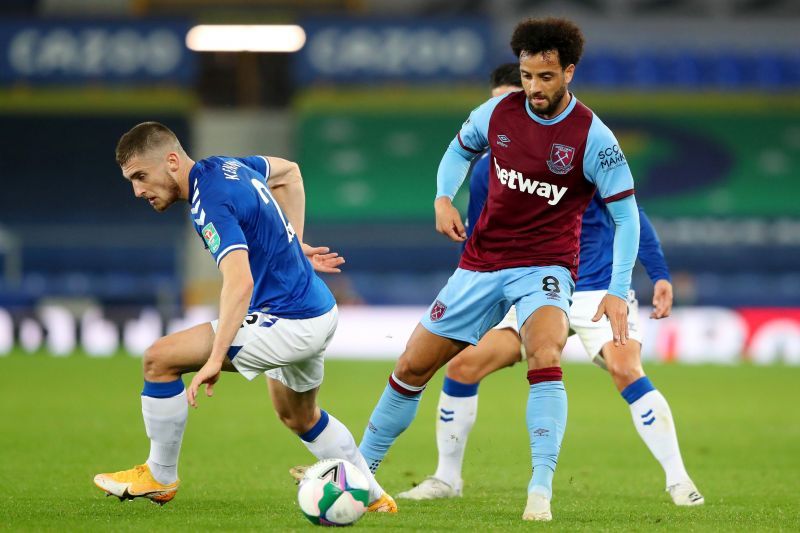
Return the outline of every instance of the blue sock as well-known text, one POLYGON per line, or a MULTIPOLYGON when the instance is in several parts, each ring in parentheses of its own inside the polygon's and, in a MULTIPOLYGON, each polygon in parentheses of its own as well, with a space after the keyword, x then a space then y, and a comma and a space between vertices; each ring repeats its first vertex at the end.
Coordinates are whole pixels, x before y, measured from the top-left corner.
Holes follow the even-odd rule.
POLYGON ((469 397, 477 395, 480 382, 472 384, 463 383, 445 376, 442 389, 444 393, 452 397, 469 397))
POLYGON ((527 407, 526 419, 530 437, 533 474, 528 486, 528 492, 540 492, 550 500, 552 496, 552 482, 567 421, 567 398, 561 375, 561 368, 552 367, 530 371, 528 375, 530 389, 527 407))
POLYGON ((306 442, 313 442, 325 429, 329 423, 329 417, 328 413, 324 410, 320 409, 321 416, 318 421, 311 429, 304 433, 299 435, 300 439, 306 442))
POLYGON ((652 384, 647 376, 643 376, 627 386, 627 387, 620 392, 621 396, 625 399, 628 404, 632 404, 649 392, 655 390, 655 388, 652 384))
POLYGON ((386 387, 371 416, 359 448, 373 474, 380 465, 389 449, 396 439, 410 424, 416 415, 423 387, 412 387, 401 382, 392 374, 386 387))

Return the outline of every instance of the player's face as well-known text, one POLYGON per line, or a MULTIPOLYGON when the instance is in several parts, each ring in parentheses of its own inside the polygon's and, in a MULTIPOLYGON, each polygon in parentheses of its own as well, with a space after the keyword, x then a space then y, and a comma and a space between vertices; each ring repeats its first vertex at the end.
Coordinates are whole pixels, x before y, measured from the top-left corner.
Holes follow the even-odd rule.
POLYGON ((135 196, 147 200, 153 209, 159 212, 163 212, 180 198, 180 188, 173 176, 177 170, 177 154, 173 153, 159 154, 148 153, 133 157, 122 168, 124 177, 131 182, 135 196))
POLYGON ((563 69, 560 64, 557 50, 551 50, 534 54, 522 53, 520 57, 520 70, 523 87, 532 110, 537 114, 545 118, 552 118, 562 111, 568 103, 567 88, 573 77, 575 66, 571 65, 563 69))

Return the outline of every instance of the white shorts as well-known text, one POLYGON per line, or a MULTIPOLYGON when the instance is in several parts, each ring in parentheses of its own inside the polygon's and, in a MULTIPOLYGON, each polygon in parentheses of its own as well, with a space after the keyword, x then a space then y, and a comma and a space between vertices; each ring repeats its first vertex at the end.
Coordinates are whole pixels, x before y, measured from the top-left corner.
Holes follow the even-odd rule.
MULTIPOLYGON (((570 323, 570 335, 574 334, 578 335, 587 353, 594 363, 601 367, 606 368, 605 363, 600 352, 604 345, 614 339, 609 320, 604 316, 597 322, 593 322, 592 319, 602 298, 608 293, 604 289, 595 291, 577 291, 573 293, 569 319, 570 323)), ((642 343, 642 334, 638 327, 639 316, 638 309, 638 302, 635 297, 635 292, 631 289, 628 296, 628 322, 629 338, 642 343)), ((516 311, 513 305, 508 313, 493 329, 501 329, 510 328, 518 332, 516 311)))
MULTIPOLYGON (((573 301, 570 311, 570 330, 578 335, 587 353, 594 363, 602 368, 606 368, 601 352, 602 347, 609 342, 613 341, 613 335, 608 318, 604 316, 597 322, 592 321, 600 302, 607 293, 606 289, 594 291, 578 291, 573 294, 573 301)), ((638 325, 639 319, 638 302, 635 297, 635 293, 632 289, 628 294, 628 332, 629 338, 638 342, 642 343, 642 335, 638 325)))
MULTIPOLYGON (((228 356, 235 368, 250 381, 264 372, 269 377, 277 380, 296 392, 304 392, 320 386, 324 375, 324 352, 335 332, 338 321, 338 310, 335 305, 331 310, 320 316, 307 319, 292 319, 280 318, 264 313, 250 313, 232 342, 228 356)), ((218 321, 214 321, 210 323, 216 332, 218 321)))

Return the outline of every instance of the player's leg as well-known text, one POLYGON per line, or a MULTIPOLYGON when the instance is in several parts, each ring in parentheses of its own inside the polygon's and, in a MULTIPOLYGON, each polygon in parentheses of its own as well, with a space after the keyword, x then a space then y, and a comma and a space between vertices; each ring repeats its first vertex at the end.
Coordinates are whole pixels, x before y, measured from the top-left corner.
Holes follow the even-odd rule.
POLYGON ((626 345, 614 346, 610 325, 605 317, 598 322, 590 321, 605 291, 583 291, 575 293, 571 313, 572 326, 579 335, 588 353, 595 361, 600 360, 608 371, 617 389, 629 405, 633 422, 639 435, 653 455, 658 460, 665 472, 667 489, 677 505, 698 505, 703 503, 704 499, 692 482, 683 464, 671 411, 665 398, 653 385, 643 370, 641 363, 641 332, 638 326, 639 318, 637 302, 632 292, 629 301, 629 341, 626 345))
MULTIPOLYGON (((149 457, 145 463, 130 470, 95 476, 95 484, 108 493, 124 498, 147 497, 159 503, 165 503, 173 498, 179 484, 177 468, 180 450, 188 413, 188 408, 182 374, 198 370, 209 358, 215 330, 207 323, 161 338, 145 351, 143 362, 144 386, 141 395, 142 413, 147 435, 151 442, 149 457)), ((223 370, 236 371, 229 361, 224 361, 223 370)))
POLYGON ((441 480, 450 486, 457 495, 461 495, 462 485, 461 471, 468 437, 477 417, 478 399, 478 387, 483 378, 502 368, 514 365, 520 361, 520 337, 515 328, 491 329, 476 346, 469 346, 448 363, 438 407, 436 425, 438 464, 434 478, 441 480))
POLYGON ((528 504, 523 518, 530 520, 551 520, 549 503, 552 498, 552 482, 567 421, 567 399, 560 366, 560 356, 567 339, 568 323, 566 314, 559 307, 545 306, 536 310, 524 324, 522 337, 528 359, 529 396, 526 412, 526 420, 530 438, 533 473, 528 486, 528 504))
POLYGON ((516 330, 516 315, 512 312, 513 327, 499 327, 505 324, 506 320, 487 333, 476 346, 468 346, 448 363, 436 415, 436 432, 438 455, 438 464, 435 474, 408 491, 398 494, 398 498, 421 500, 448 498, 460 496, 463 487, 461 472, 468 437, 476 419, 478 402, 478 385, 484 377, 503 367, 511 366, 520 361, 520 340, 516 330))
POLYGON ((680 451, 675 427, 671 411, 667 400, 644 373, 640 363, 641 343, 630 340, 626 345, 614 346, 613 340, 603 346, 602 353, 616 387, 629 406, 633 422, 639 435, 665 472, 667 489, 675 504, 686 506, 700 505, 704 503, 704 499, 690 478, 685 468, 680 451))
POLYGON ((421 393, 434 373, 469 344, 476 344, 486 331, 499 322, 509 307, 502 295, 502 279, 492 273, 476 272, 457 269, 411 336, 405 350, 398 361, 386 387, 371 416, 360 445, 360 449, 372 471, 376 471, 394 441, 408 426, 415 417, 421 393))
POLYGON ((551 520, 550 501, 552 497, 552 482, 567 421, 567 398, 560 365, 561 354, 569 332, 568 315, 571 295, 574 285, 568 271, 562 267, 529 268, 527 274, 521 277, 514 287, 521 287, 527 293, 517 303, 518 319, 523 322, 520 329, 524 348, 528 359, 528 370, 529 393, 526 416, 531 446, 533 473, 528 486, 528 501, 522 518, 526 520, 551 520))
POLYGON ((267 377, 269 391, 276 414, 283 424, 297 435, 310 452, 319 460, 331 458, 344 459, 358 467, 369 481, 370 504, 381 500, 385 493, 368 468, 365 460, 359 451, 351 432, 337 418, 317 406, 316 399, 319 387, 299 393, 275 378, 267 377))
POLYGON ((372 472, 376 471, 391 446, 399 435, 408 427, 415 417, 421 395, 427 382, 437 370, 465 347, 466 343, 436 335, 418 324, 411 336, 405 350, 398 360, 395 368, 371 416, 359 448, 372 472))

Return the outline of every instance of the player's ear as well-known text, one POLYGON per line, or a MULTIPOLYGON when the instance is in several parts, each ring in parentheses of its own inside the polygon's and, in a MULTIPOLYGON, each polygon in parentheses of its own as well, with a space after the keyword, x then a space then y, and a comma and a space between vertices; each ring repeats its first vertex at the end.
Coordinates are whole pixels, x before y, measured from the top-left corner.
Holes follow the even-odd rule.
POLYGON ((175 152, 168 152, 166 156, 167 161, 167 165, 170 172, 177 172, 180 166, 180 156, 175 152))
POLYGON ((573 78, 575 69, 575 64, 571 64, 564 69, 565 79, 565 83, 568 83, 567 84, 571 82, 573 78))

